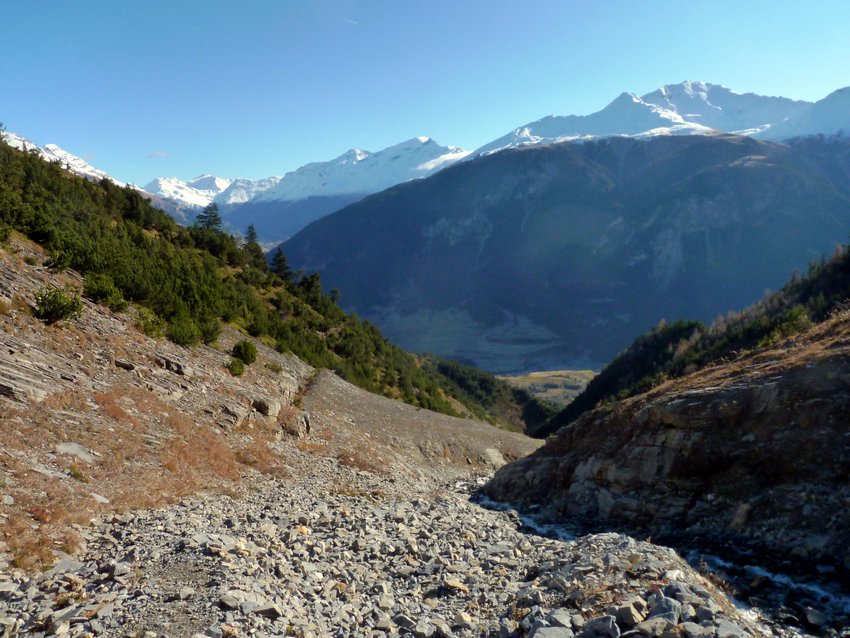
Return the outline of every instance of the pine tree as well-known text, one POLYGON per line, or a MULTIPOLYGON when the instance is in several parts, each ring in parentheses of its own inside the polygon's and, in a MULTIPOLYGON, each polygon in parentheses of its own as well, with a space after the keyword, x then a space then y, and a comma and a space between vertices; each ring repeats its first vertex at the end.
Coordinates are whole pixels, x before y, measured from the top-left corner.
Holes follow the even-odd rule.
POLYGON ((242 248, 247 258, 248 263, 259 270, 264 271, 268 271, 268 264, 264 253, 258 242, 256 230, 253 223, 248 226, 242 248))
POLYGON ((284 280, 285 282, 289 283, 292 281, 293 273, 288 264, 288 262, 281 248, 278 247, 273 255, 271 267, 273 272, 284 280))
POLYGON ((222 219, 220 214, 218 205, 216 203, 212 202, 205 207, 196 217, 196 222, 200 227, 205 229, 220 230, 222 223, 222 219))

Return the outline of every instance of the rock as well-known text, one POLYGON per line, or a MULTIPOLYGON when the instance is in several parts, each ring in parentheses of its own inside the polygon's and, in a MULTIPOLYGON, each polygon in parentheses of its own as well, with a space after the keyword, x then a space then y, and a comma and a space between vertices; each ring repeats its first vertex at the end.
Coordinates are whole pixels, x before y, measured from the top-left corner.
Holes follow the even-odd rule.
POLYGON ((556 627, 539 627, 534 629, 528 636, 528 638, 574 638, 574 635, 571 629, 560 626, 556 627))
POLYGON ((611 638, 620 638, 620 630, 616 623, 616 617, 609 615, 600 617, 594 618, 586 622, 583 628, 583 633, 591 633, 600 636, 607 636, 611 638))
POLYGON ((123 360, 116 358, 114 361, 114 365, 119 368, 123 369, 127 371, 134 371, 136 366, 132 363, 128 361, 123 360))
POLYGON ((678 624, 681 616, 682 604, 674 599, 662 596, 652 607, 648 617, 651 618, 661 617, 669 620, 674 625, 678 624))
POLYGON ((437 632, 436 628, 429 622, 425 620, 421 620, 413 627, 413 632, 416 638, 432 638, 437 632))
POLYGON ((252 402, 252 407, 261 414, 268 417, 277 418, 281 410, 281 405, 279 401, 264 397, 257 397, 252 402))
POLYGON ((813 608, 809 607, 805 609, 806 621, 810 624, 817 627, 821 627, 829 624, 831 620, 830 616, 823 612, 813 608))
POLYGON ((642 634, 654 637, 659 637, 675 625, 668 619, 662 616, 647 619, 636 625, 635 629, 642 634))
POLYGON ((472 617, 468 613, 461 611, 456 613, 451 622, 451 626, 454 628, 459 628, 472 629, 474 625, 472 617))
POLYGON ((264 603, 258 605, 253 609, 252 613, 256 615, 268 618, 275 619, 279 618, 283 615, 280 609, 276 604, 270 603, 264 603))
POLYGON ((691 622, 686 622, 681 625, 683 634, 684 634, 685 638, 714 638, 715 632, 715 628, 712 626, 704 626, 691 622))
POLYGON ((716 638, 746 638, 747 634, 740 625, 725 619, 721 619, 717 624, 716 638))
POLYGON ((57 444, 55 449, 60 454, 73 456, 82 462, 89 464, 96 463, 97 459, 89 450, 80 444, 68 442, 62 442, 64 443, 57 444))
POLYGON ((628 602, 616 608, 615 616, 618 623, 622 626, 627 628, 631 628, 643 621, 646 617, 646 603, 641 599, 637 599, 628 602))
POLYGON ((547 617, 547 621, 553 626, 558 627, 562 627, 570 629, 573 627, 571 615, 564 609, 557 609, 549 614, 547 617))
POLYGON ((469 591, 469 587, 460 581, 456 579, 448 579, 443 582, 444 587, 452 590, 459 591, 466 593, 470 592, 469 591))

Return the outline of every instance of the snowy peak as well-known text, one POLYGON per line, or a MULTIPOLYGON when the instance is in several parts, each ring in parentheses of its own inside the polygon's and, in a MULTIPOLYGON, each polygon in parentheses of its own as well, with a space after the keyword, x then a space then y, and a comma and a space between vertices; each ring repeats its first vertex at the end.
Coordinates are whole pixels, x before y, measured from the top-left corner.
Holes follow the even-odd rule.
POLYGON ((617 135, 628 136, 667 133, 709 133, 708 127, 688 122, 675 112, 645 101, 633 93, 624 92, 600 111, 586 116, 549 116, 523 126, 475 151, 476 155, 490 153, 507 148, 533 143, 548 143, 617 135))
POLYGON ((677 84, 666 85, 641 97, 626 91, 598 112, 583 116, 549 116, 522 126, 478 149, 473 155, 485 154, 508 148, 530 144, 578 140, 610 136, 647 137, 670 134, 710 134, 716 131, 755 134, 778 122, 797 116, 811 107, 810 103, 779 97, 769 97, 748 93, 739 93, 722 85, 688 80, 677 84))
POLYGON ((213 201, 222 205, 236 205, 254 202, 293 201, 319 196, 332 196, 354 194, 362 195, 369 194, 408 180, 427 176, 465 157, 469 152, 457 147, 443 147, 429 137, 419 136, 376 152, 354 148, 329 161, 309 163, 281 177, 275 176, 259 180, 237 179, 230 180, 205 174, 191 180, 181 180, 177 178, 156 178, 145 187, 148 191, 182 206, 199 209, 213 201))
POLYGON ((787 98, 762 96, 752 93, 738 93, 723 85, 692 81, 685 81, 679 84, 666 85, 655 91, 641 97, 646 102, 675 113, 687 121, 721 131, 750 133, 795 115, 806 109, 810 103, 792 100, 787 98))
POLYGON ((109 179, 118 186, 125 187, 125 183, 119 181, 100 169, 96 168, 83 159, 68 152, 54 144, 47 144, 41 147, 17 134, 3 131, 0 136, 9 145, 20 150, 37 153, 48 162, 58 163, 77 175, 93 180, 109 179))
POLYGON ((207 174, 203 174, 193 179, 185 181, 175 177, 169 178, 156 178, 144 187, 146 191, 170 201, 178 205, 188 206, 194 208, 202 208, 210 203, 231 185, 232 180, 217 177, 207 174))
POLYGON ((370 194, 409 180, 427 176, 467 156, 469 151, 455 147, 444 147, 427 137, 416 137, 376 152, 359 149, 351 149, 331 161, 310 163, 284 175, 275 186, 257 194, 256 201, 297 200, 319 196, 327 197, 348 194, 370 194))
POLYGON ((771 126, 758 135, 761 139, 779 140, 818 134, 829 135, 841 134, 850 135, 850 87, 845 87, 830 94, 821 100, 809 105, 801 112, 771 126))

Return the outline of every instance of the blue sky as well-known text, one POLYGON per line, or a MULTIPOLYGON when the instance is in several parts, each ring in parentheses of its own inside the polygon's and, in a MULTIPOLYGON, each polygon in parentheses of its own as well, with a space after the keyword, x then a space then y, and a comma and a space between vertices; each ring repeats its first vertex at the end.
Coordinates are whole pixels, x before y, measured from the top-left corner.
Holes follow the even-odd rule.
POLYGON ((308 162, 330 159, 353 147, 376 150, 418 135, 429 135, 441 143, 474 148, 522 124, 549 114, 584 114, 598 110, 623 91, 646 93, 664 84, 690 79, 721 83, 737 90, 815 100, 850 83, 850 1, 785 2, 781 0, 692 1, 452 0, 167 0, 27 0, 2 3, 3 34, 0 40, 0 119, 8 129, 41 144, 54 142, 121 179, 142 185, 156 176, 193 177, 201 173, 258 178, 286 172, 308 162))

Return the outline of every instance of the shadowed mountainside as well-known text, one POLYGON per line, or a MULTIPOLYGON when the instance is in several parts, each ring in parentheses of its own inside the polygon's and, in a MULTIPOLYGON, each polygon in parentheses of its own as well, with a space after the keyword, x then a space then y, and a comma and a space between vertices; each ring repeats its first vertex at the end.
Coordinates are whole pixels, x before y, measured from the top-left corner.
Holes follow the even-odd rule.
POLYGON ((747 304, 843 239, 850 224, 850 194, 845 176, 848 167, 846 142, 820 138, 784 146, 731 135, 662 137, 646 140, 616 138, 592 142, 514 149, 453 166, 427 179, 404 184, 369 197, 310 225, 284 245, 293 267, 321 271, 325 285, 341 290, 340 304, 370 320, 408 349, 435 352, 497 371, 566 367, 608 361, 634 337, 662 319, 690 316, 705 320, 747 304))

